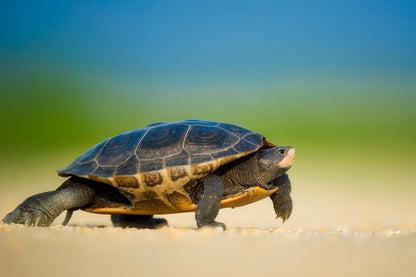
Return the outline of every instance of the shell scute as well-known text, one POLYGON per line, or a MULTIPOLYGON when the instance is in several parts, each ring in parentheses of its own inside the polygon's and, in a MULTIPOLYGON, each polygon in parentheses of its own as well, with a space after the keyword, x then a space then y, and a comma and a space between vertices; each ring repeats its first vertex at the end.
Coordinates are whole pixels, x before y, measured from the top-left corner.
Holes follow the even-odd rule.
POLYGON ((120 164, 126 160, 126 158, 134 154, 136 146, 139 141, 145 133, 145 130, 139 129, 122 134, 109 139, 97 157, 97 161, 99 165, 110 166, 116 166, 120 164))
POLYGON ((117 168, 117 172, 116 170, 115 175, 125 175, 123 176, 133 175, 137 174, 139 169, 139 161, 136 156, 137 155, 134 155, 132 156, 119 166, 117 168))
POLYGON ((140 185, 138 181, 137 178, 136 178, 132 176, 118 176, 114 178, 114 179, 118 186, 124 188, 133 188, 137 189, 141 186, 140 185))
POLYGON ((191 169, 192 177, 195 178, 201 178, 205 176, 214 171, 217 167, 217 163, 206 163, 202 164, 191 164, 191 169))
POLYGON ((217 159, 224 157, 228 157, 226 156, 232 157, 237 155, 240 153, 237 150, 232 147, 225 150, 211 154, 212 157, 216 159, 217 159))
POLYGON ((255 133, 251 133, 246 135, 243 137, 243 140, 247 141, 257 146, 262 145, 263 143, 263 137, 255 133))
POLYGON ((178 166, 176 167, 168 167, 167 172, 169 178, 174 182, 175 182, 180 179, 185 178, 189 176, 186 168, 182 166, 178 166))
POLYGON ((222 150, 238 142, 239 138, 232 134, 215 127, 206 127, 196 125, 198 126, 192 126, 188 133, 184 143, 185 149, 191 154, 208 154, 217 152, 222 150))
POLYGON ((210 155, 191 155, 190 163, 193 164, 200 164, 212 161, 213 160, 214 160, 212 156, 210 155))
POLYGON ((140 163, 140 173, 143 173, 148 172, 161 170, 164 166, 163 158, 155 158, 157 159, 147 160, 141 160, 140 163))
POLYGON ((92 173, 96 176, 101 177, 105 177, 114 175, 114 171, 115 172, 117 168, 115 167, 99 167, 92 173))
POLYGON ((163 157, 176 154, 182 151, 182 146, 185 134, 189 126, 182 124, 163 125, 158 127, 157 126, 148 130, 148 131, 143 139, 137 147, 136 154, 141 159, 153 159, 157 157, 163 157))
POLYGON ((232 147, 236 150, 236 151, 241 153, 248 152, 252 152, 256 151, 259 147, 256 145, 250 142, 244 140, 240 140, 237 144, 232 147))
POLYGON ((169 156, 165 158, 165 161, 166 167, 177 166, 181 166, 189 164, 190 160, 190 154, 184 150, 181 151, 181 152, 175 155, 169 156))
POLYGON ((72 163, 69 167, 65 169, 65 171, 75 175, 88 175, 95 171, 96 170, 98 166, 95 160, 93 160, 91 161, 86 163, 80 164, 76 162, 72 163))
POLYGON ((142 179, 144 183, 145 183, 147 187, 153 187, 158 186, 163 184, 163 177, 159 171, 156 171, 152 172, 148 172, 141 174, 142 179))
POLYGON ((236 125, 225 123, 221 123, 220 122, 219 127, 224 129, 237 136, 241 138, 242 137, 248 134, 254 133, 251 131, 236 125))

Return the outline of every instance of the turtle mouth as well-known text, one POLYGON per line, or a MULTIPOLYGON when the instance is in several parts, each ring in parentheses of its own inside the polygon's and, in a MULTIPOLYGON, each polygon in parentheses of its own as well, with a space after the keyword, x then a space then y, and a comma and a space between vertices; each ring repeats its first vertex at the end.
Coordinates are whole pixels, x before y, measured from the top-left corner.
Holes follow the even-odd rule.
POLYGON ((290 167, 292 164, 295 157, 295 148, 293 147, 286 147, 287 149, 287 153, 285 157, 277 164, 279 168, 280 167, 290 167))

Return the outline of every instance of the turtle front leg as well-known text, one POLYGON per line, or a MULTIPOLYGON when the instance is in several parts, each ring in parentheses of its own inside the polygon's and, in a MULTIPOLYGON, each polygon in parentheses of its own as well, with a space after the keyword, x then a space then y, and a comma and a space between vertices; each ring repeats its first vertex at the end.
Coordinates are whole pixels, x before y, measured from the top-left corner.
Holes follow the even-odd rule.
POLYGON ((224 188, 223 182, 220 177, 214 174, 211 174, 204 178, 204 188, 202 197, 197 206, 195 214, 197 224, 198 228, 206 226, 215 227, 222 227, 225 231, 226 227, 225 224, 220 222, 216 222, 215 219, 217 217, 220 207, 220 203, 223 196, 224 188))
POLYGON ((274 180, 273 181, 273 185, 279 187, 279 189, 269 197, 272 199, 275 212, 278 218, 281 217, 284 223, 290 216, 292 211, 293 205, 292 199, 290 195, 291 191, 291 183, 287 174, 285 174, 280 177, 274 180))
POLYGON ((72 184, 62 189, 42 193, 34 195, 28 198, 23 202, 13 211, 6 215, 2 222, 10 224, 11 223, 24 224, 27 226, 49 226, 54 220, 58 216, 64 211, 69 209, 72 210, 88 205, 94 200, 95 194, 94 190, 86 185, 75 183, 77 184, 72 184))

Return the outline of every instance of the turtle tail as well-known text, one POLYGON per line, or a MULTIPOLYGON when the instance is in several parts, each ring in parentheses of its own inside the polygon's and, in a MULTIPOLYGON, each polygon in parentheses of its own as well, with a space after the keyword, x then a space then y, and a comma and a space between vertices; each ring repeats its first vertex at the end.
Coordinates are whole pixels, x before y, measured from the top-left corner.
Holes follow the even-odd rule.
POLYGON ((72 209, 68 209, 64 220, 62 223, 63 226, 66 226, 70 220, 72 216, 74 210, 72 209))

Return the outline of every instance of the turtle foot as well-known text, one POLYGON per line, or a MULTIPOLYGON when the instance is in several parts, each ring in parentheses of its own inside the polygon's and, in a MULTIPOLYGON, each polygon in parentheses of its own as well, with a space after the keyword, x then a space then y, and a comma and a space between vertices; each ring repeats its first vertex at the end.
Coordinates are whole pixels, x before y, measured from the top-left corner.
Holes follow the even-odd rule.
POLYGON ((119 214, 113 214, 112 216, 111 214, 111 219, 115 227, 129 228, 150 229, 158 229, 169 225, 166 219, 160 218, 155 218, 154 219, 152 215, 139 215, 119 214))
POLYGON ((46 213, 38 209, 27 207, 24 202, 23 204, 19 206, 13 211, 6 215, 2 222, 9 224, 14 223, 19 224, 23 224, 26 226, 34 227, 41 226, 49 226, 53 222, 53 218, 52 218, 46 213))
POLYGON ((215 221, 211 223, 202 224, 198 224, 198 229, 211 228, 216 229, 220 229, 225 231, 226 229, 226 225, 224 223, 220 222, 217 222, 215 221))
POLYGON ((164 227, 168 227, 169 225, 168 226, 168 221, 166 219, 162 218, 154 218, 154 220, 156 228, 157 229, 164 227))
POLYGON ((279 189, 269 197, 272 199, 275 212, 277 218, 282 218, 284 223, 290 216, 292 212, 293 207, 293 203, 290 195, 291 191, 291 183, 289 179, 287 173, 279 178, 273 181, 273 185, 279 187, 279 189))

